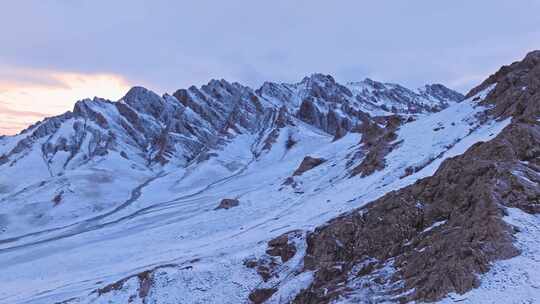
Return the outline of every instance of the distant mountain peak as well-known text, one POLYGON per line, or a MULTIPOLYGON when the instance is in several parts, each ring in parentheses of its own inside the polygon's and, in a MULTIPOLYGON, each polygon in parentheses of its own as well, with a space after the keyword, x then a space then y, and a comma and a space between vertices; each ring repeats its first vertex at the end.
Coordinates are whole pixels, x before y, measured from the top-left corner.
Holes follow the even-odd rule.
MULTIPOLYGON (((259 89, 255 90, 237 83, 231 83, 223 79, 213 79, 199 88, 194 86, 161 96, 143 86, 134 86, 117 102, 99 98, 85 99, 76 102, 72 112, 46 119, 24 131, 32 133, 33 142, 54 134, 63 139, 59 142, 48 143, 49 159, 58 149, 67 150, 72 154, 66 163, 76 166, 74 159, 84 159, 83 163, 95 156, 101 156, 106 153, 134 154, 130 159, 144 159, 145 166, 156 162, 165 163, 172 159, 185 165, 206 149, 218 147, 236 134, 259 132, 277 122, 271 120, 279 116, 279 127, 283 127, 284 122, 293 123, 295 118, 337 138, 344 136, 372 117, 398 114, 411 115, 440 111, 453 102, 461 100, 462 96, 440 85, 427 86, 420 92, 415 92, 398 85, 379 82, 369 79, 360 82, 341 85, 332 76, 320 73, 315 73, 293 84, 265 82, 259 89), (95 142, 90 148, 82 148, 85 144, 80 138, 91 136, 95 142), (155 142, 161 143, 156 151, 155 142)), ((28 142, 15 150, 3 152, 14 159, 14 154, 32 148, 28 142)))
POLYGON ((314 73, 309 76, 304 77, 301 82, 305 84, 309 83, 328 84, 335 84, 336 82, 334 78, 330 75, 321 73, 314 73))

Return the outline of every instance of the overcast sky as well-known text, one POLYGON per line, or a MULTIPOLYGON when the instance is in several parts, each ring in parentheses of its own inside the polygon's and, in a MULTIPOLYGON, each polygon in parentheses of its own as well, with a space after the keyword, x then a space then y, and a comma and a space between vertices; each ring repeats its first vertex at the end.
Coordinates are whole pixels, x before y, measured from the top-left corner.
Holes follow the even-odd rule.
POLYGON ((143 85, 159 93, 170 92, 193 84, 200 85, 212 78, 222 78, 258 87, 264 80, 292 82, 315 72, 329 73, 339 81, 361 80, 366 77, 416 87, 426 83, 438 82, 460 91, 465 92, 501 66, 522 58, 528 51, 540 48, 540 0, 460 0, 444 1, 424 0, 404 1, 392 0, 353 1, 285 0, 262 1, 244 0, 214 1, 62 0, 27 0, 15 1, 2 0, 0 16, 0 134, 13 132, 41 115, 57 114, 71 108, 76 99, 95 95, 113 99, 119 98, 130 85, 143 85))

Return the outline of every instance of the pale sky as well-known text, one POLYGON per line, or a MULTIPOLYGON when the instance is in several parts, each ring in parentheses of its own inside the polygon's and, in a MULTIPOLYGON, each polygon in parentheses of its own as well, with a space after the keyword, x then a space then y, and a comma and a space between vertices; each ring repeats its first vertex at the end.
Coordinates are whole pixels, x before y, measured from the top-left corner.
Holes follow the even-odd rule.
POLYGON ((97 96, 117 101, 132 85, 142 85, 160 94, 208 82, 212 78, 223 78, 256 87, 264 81, 295 82, 307 75, 317 72, 332 74, 338 81, 357 81, 369 77, 377 80, 399 83, 409 87, 417 87, 427 83, 442 83, 464 93, 503 65, 522 58, 529 51, 540 48, 540 0, 460 0, 444 1, 422 0, 409 1, 387 0, 368 1, 276 0, 271 1, 235 0, 226 1, 206 0, 189 1, 141 0, 26 0, 20 1, 0 0, 0 134, 12 134, 43 117, 71 110, 74 102, 81 98, 97 96))

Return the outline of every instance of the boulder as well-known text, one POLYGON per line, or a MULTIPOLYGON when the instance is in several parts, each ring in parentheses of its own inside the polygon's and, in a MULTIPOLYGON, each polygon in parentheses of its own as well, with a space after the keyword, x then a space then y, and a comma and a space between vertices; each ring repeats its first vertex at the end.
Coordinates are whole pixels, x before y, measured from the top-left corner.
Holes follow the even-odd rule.
POLYGON ((325 159, 321 158, 317 158, 309 156, 306 156, 303 160, 300 165, 295 171, 292 176, 299 176, 303 174, 303 173, 316 167, 320 165, 326 161, 325 159))
POLYGON ((235 199, 231 199, 225 198, 227 199, 222 199, 222 201, 220 203, 214 210, 225 209, 229 209, 235 207, 239 205, 239 200, 235 199))

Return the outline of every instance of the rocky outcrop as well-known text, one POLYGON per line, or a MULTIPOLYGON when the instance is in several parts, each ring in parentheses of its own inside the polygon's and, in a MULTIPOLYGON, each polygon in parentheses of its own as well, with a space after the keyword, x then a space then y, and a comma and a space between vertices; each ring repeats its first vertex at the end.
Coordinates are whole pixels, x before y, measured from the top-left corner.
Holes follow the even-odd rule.
POLYGON ((239 204, 240 203, 238 199, 226 199, 228 198, 221 200, 220 204, 213 210, 225 209, 229 209, 235 207, 237 207, 239 204))
POLYGON ((144 271, 135 275, 128 277, 99 289, 96 291, 99 296, 115 291, 121 290, 128 281, 132 279, 136 278, 139 285, 137 295, 139 299, 141 299, 142 303, 146 303, 146 298, 149 293, 153 283, 153 273, 155 269, 152 270, 144 271))
POLYGON ((342 116, 332 109, 327 111, 322 109, 317 105, 317 101, 312 99, 305 99, 302 103, 298 112, 297 113, 297 117, 303 121, 316 127, 338 138, 342 137, 346 133, 352 129, 353 123, 350 118, 342 116))
POLYGON ((397 137, 396 131, 403 122, 403 118, 396 115, 395 116, 385 117, 385 127, 381 127, 377 121, 367 121, 360 127, 358 132, 362 134, 361 146, 362 152, 365 156, 361 162, 351 170, 351 177, 359 175, 363 177, 370 175, 376 171, 384 169, 386 161, 385 160, 386 155, 392 151, 395 146, 400 143, 392 143, 397 137))
POLYGON ((293 243, 289 242, 289 236, 287 233, 268 242, 268 247, 266 253, 271 256, 278 256, 281 258, 281 262, 284 263, 291 259, 297 253, 296 247, 293 243))
POLYGON ((55 206, 59 205, 62 201, 64 192, 62 191, 58 193, 53 197, 52 201, 54 205, 55 206))
POLYGON ((256 289, 250 293, 248 297, 252 304, 259 304, 263 303, 271 297, 277 290, 278 289, 272 288, 262 288, 260 289, 256 289))
POLYGON ((309 156, 306 156, 302 161, 298 168, 294 171, 293 176, 299 176, 308 171, 320 165, 326 161, 325 159, 321 158, 317 158, 309 156))
POLYGON ((516 62, 509 66, 505 66, 469 93, 468 97, 491 86, 495 86, 482 104, 488 104, 494 106, 490 111, 491 115, 503 118, 511 116, 519 116, 522 121, 536 121, 537 117, 536 115, 539 108, 538 100, 540 92, 540 51, 535 51, 528 54, 523 61, 516 62))
POLYGON ((477 275, 488 271, 493 260, 510 258, 520 253, 513 245, 513 228, 503 220, 507 207, 518 208, 529 213, 540 213, 540 122, 540 84, 523 94, 522 83, 536 84, 540 61, 536 59, 538 54, 534 53, 521 62, 503 69, 490 78, 499 83, 488 99, 494 106, 491 113, 500 117, 513 116, 512 123, 491 141, 474 145, 463 155, 444 161, 435 174, 401 190, 392 192, 360 209, 332 220, 326 225, 317 229, 307 237, 307 253, 304 259, 305 270, 314 271, 315 277, 311 286, 296 296, 295 303, 328 303, 339 297, 347 297, 359 292, 356 288, 361 286, 365 296, 385 301, 436 301, 451 292, 463 293, 480 285, 477 275))
POLYGON ((288 232, 273 239, 268 242, 268 247, 266 251, 266 254, 256 259, 249 259, 244 261, 244 265, 249 268, 255 269, 258 275, 262 278, 263 282, 268 282, 272 278, 277 276, 276 272, 280 266, 286 263, 294 257, 297 253, 297 247, 295 243, 299 240, 302 235, 302 232, 297 230, 288 232))
POLYGON ((303 248, 297 248, 305 236, 305 233, 299 230, 294 230, 281 235, 269 241, 266 253, 257 258, 250 258, 244 261, 244 266, 255 270, 262 280, 249 294, 248 298, 251 303, 264 303, 268 300, 278 291, 283 279, 288 278, 290 279, 298 274, 298 264, 301 260, 303 248))
MULTIPOLYGON (((180 271, 193 269, 193 263, 200 261, 196 259, 188 262, 183 266, 175 264, 166 264, 162 265, 130 275, 115 282, 104 286, 93 291, 89 294, 99 298, 106 298, 110 296, 114 298, 114 293, 125 293, 128 299, 128 303, 154 303, 149 300, 152 290, 156 287, 155 280, 160 276, 166 276, 166 271, 180 271)), ((76 297, 74 302, 79 303, 76 297)))
POLYGON ((435 110, 439 110, 449 105, 450 103, 462 101, 466 97, 460 93, 450 89, 441 84, 429 84, 419 89, 421 96, 427 99, 434 99, 439 101, 439 104, 434 105, 435 110))

